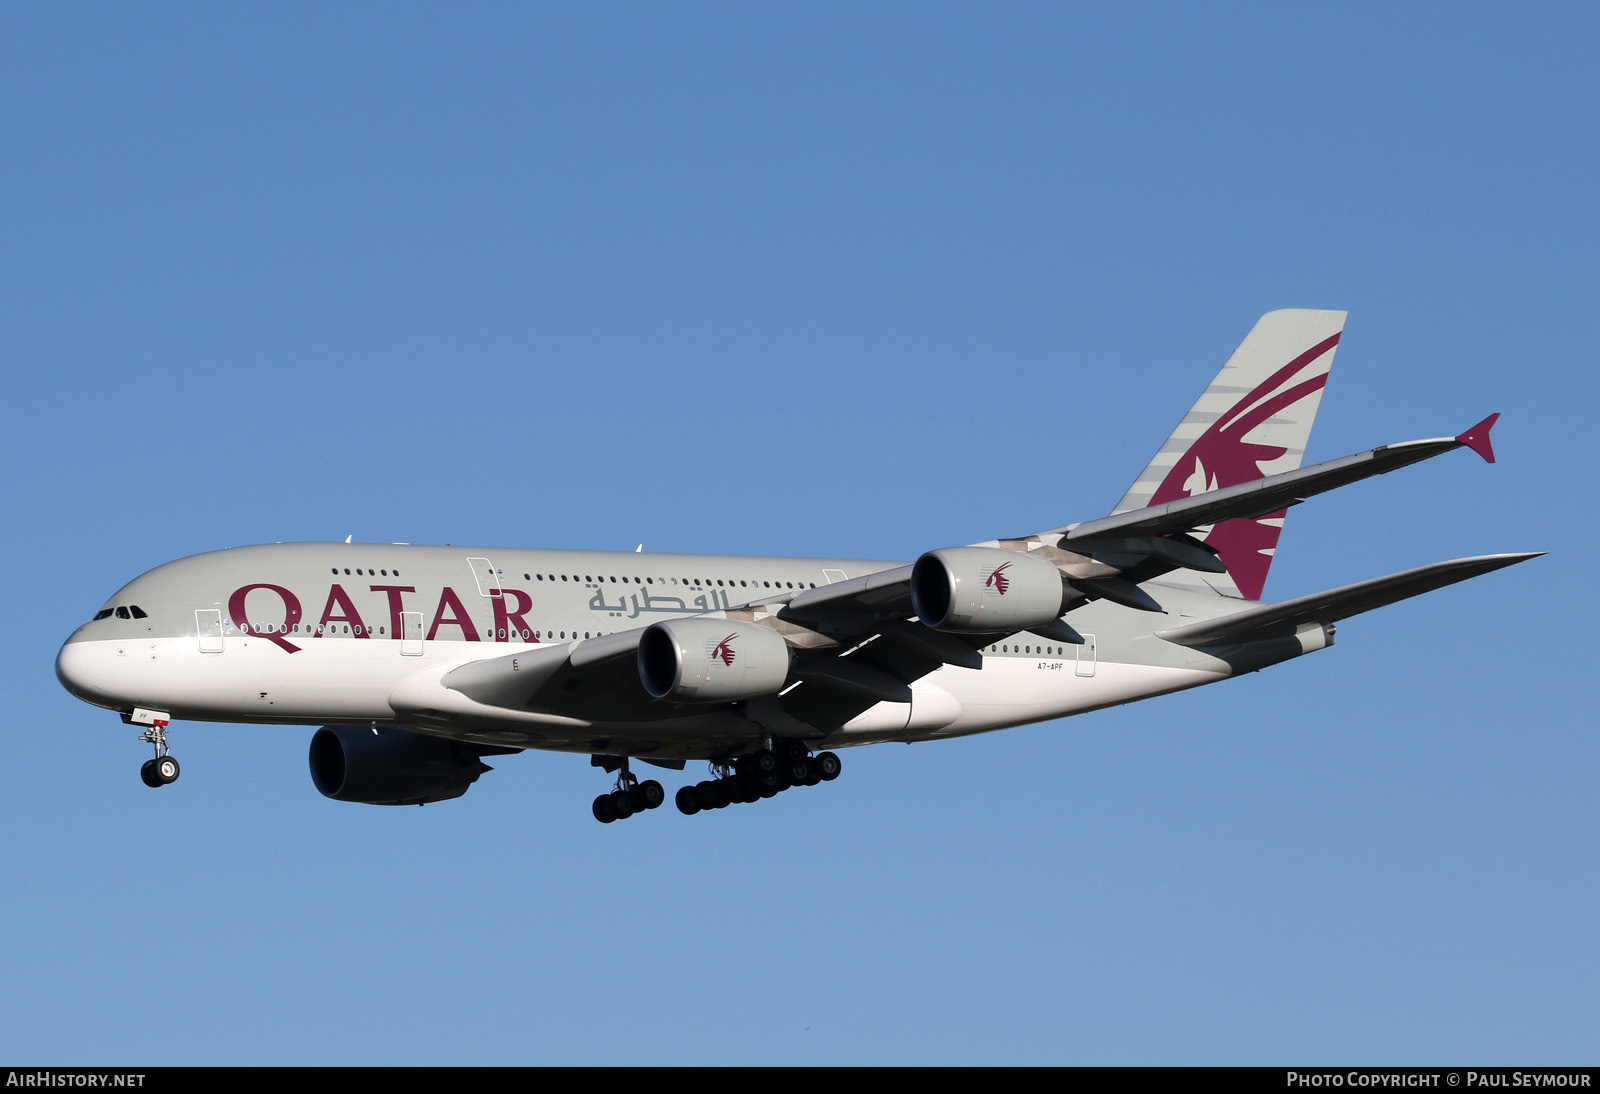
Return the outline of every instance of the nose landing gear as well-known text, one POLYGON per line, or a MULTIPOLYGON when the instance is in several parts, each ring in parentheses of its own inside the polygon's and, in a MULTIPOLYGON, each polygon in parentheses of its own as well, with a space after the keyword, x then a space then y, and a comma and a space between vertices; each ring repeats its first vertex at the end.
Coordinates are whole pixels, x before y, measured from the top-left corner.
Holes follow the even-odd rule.
POLYGON ((146 729, 138 739, 143 742, 152 744, 156 751, 155 757, 141 765, 140 777, 146 786, 158 788, 176 781, 181 773, 179 762, 170 754, 165 730, 170 721, 165 713, 135 708, 131 715, 124 715, 124 719, 132 724, 145 725, 146 729))
POLYGON ((169 784, 179 778, 180 770, 178 762, 169 755, 146 761, 141 768, 141 778, 145 785, 155 788, 169 784))

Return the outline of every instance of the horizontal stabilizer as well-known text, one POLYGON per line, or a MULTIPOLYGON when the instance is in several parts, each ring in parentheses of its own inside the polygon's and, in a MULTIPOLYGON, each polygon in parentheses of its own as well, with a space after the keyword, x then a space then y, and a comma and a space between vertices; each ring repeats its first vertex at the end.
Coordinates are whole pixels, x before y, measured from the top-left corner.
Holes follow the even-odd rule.
POLYGON ((1498 554, 1446 561, 1278 603, 1262 605, 1234 614, 1172 630, 1157 631, 1157 636, 1170 642, 1191 647, 1248 641, 1293 635, 1297 628, 1308 624, 1328 624, 1536 557, 1544 552, 1498 554))
POLYGON ((1061 545, 1066 550, 1073 541, 1106 537, 1162 535, 1189 531, 1230 519, 1258 517, 1270 514, 1312 496, 1379 474, 1383 474, 1461 447, 1470 447, 1492 460, 1488 431, 1498 415, 1494 415, 1457 437, 1411 441, 1386 446, 1306 467, 1144 508, 1127 511, 1053 531, 1064 533, 1061 545))

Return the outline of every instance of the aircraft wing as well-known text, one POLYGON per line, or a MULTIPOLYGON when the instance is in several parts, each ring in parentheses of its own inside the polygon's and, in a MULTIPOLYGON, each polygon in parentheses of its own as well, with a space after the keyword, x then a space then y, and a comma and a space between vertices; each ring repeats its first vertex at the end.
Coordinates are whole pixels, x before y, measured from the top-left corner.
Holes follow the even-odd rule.
POLYGON ((579 688, 562 689, 562 685, 584 674, 593 677, 617 676, 618 680, 596 680, 609 685, 601 690, 615 695, 615 685, 636 680, 623 660, 636 652, 645 627, 576 642, 546 645, 512 654, 470 661, 445 673, 439 682, 446 688, 488 706, 521 710, 542 706, 564 707, 560 695, 570 696, 579 688))
POLYGON ((1189 647, 1227 644, 1293 635, 1297 628, 1308 624, 1328 624, 1539 556, 1542 552, 1487 555, 1441 562, 1277 603, 1256 606, 1245 611, 1175 629, 1156 631, 1157 638, 1189 647))
POLYGON ((1488 434, 1499 415, 1495 413, 1462 434, 1452 438, 1427 439, 1382 446, 1372 450, 1173 501, 1051 530, 1062 535, 1061 546, 1098 539, 1168 535, 1182 533, 1233 518, 1250 518, 1270 514, 1321 493, 1425 460, 1461 447, 1471 447, 1489 462, 1495 462, 1488 434))
POLYGON ((910 585, 913 566, 908 564, 860 577, 806 590, 787 600, 782 613, 787 617, 803 619, 827 616, 848 616, 864 620, 898 618, 911 614, 910 585))
MULTIPOLYGON (((641 647, 650 626, 453 666, 410 698, 394 698, 423 717, 466 700, 464 714, 489 720, 549 715, 587 723, 648 723, 677 719, 733 719, 803 738, 816 726, 840 726, 877 703, 910 703, 912 683, 944 665, 981 668, 981 648, 1023 629, 1068 644, 1084 641, 1062 617, 1092 599, 1105 599, 1136 610, 1159 611, 1161 606, 1138 584, 1178 567, 1218 573, 1223 567, 1214 550, 1186 533, 1230 519, 1268 515, 1311 496, 1466 446, 1493 462, 1489 433, 1497 414, 1456 437, 1410 441, 1032 536, 954 549, 1014 560, 1000 567, 1023 566, 1019 555, 1060 583, 1056 618, 985 630, 941 630, 918 622, 911 592, 916 566, 908 564, 802 591, 778 593, 697 618, 765 633, 769 649, 786 650, 784 681, 760 698, 734 704, 691 698, 655 699, 641 681, 641 647)), ((1306 623, 1328 623, 1534 556, 1496 555, 1439 564, 1158 633, 1170 642, 1191 646, 1225 644, 1290 634, 1306 623)))

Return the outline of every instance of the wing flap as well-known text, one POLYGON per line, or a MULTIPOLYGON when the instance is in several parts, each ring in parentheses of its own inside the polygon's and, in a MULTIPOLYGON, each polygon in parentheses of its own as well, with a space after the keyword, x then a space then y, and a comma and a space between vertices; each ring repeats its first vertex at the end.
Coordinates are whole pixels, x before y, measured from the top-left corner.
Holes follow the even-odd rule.
POLYGON ((1170 642, 1192 647, 1288 636, 1305 624, 1328 624, 1536 557, 1544 552, 1487 555, 1441 562, 1278 603, 1257 606, 1246 611, 1176 629, 1157 631, 1156 636, 1170 642))

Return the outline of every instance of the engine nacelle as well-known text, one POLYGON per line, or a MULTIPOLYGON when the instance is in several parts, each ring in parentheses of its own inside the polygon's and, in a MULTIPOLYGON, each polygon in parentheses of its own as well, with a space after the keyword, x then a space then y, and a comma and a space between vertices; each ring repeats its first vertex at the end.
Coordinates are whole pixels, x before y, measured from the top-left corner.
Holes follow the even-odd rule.
POLYGON ((645 690, 655 698, 678 702, 710 702, 733 701, 775 694, 785 685, 790 669, 790 650, 783 638, 770 628, 731 620, 687 619, 656 623, 645 630, 639 642, 637 657, 639 675, 645 690))
POLYGON ((313 782, 319 791, 332 799, 379 805, 412 805, 461 797, 483 772, 491 770, 471 747, 444 739, 397 730, 344 727, 322 727, 312 736, 308 759, 313 782))
POLYGON ((914 609, 922 623, 939 630, 961 633, 1013 632, 1052 622, 1061 617, 1069 589, 1055 564, 1035 556, 987 547, 958 547, 933 551, 922 555, 914 565, 910 588, 914 609))

